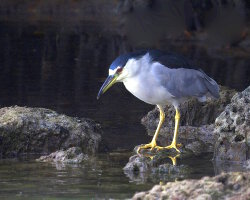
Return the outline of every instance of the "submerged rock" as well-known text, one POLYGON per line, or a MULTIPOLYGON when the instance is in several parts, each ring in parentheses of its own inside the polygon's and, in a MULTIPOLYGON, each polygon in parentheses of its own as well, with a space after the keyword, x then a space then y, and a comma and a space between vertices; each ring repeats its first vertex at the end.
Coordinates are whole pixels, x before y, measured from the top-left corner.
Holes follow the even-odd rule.
POLYGON ((218 139, 215 146, 214 159, 218 161, 244 161, 250 158, 250 154, 248 153, 250 150, 250 86, 242 92, 235 94, 232 99, 230 104, 227 105, 225 109, 216 120, 215 125, 215 129, 214 133, 218 135, 218 139))
POLYGON ((237 173, 232 173, 224 174, 226 173, 213 177, 205 177, 199 180, 186 180, 173 182, 169 182, 164 185, 156 185, 150 190, 146 192, 141 192, 134 195, 132 199, 136 200, 143 199, 184 199, 188 200, 199 199, 238 199, 245 200, 249 199, 250 195, 250 187, 249 189, 250 181, 250 172, 243 173, 235 172, 237 173))
MULTIPOLYGON (((232 90, 225 87, 220 87, 220 97, 218 100, 210 99, 204 103, 199 102, 195 99, 191 99, 184 103, 180 105, 180 111, 181 115, 179 133, 178 138, 178 142, 182 144, 181 148, 182 152, 189 152, 198 155, 204 152, 213 152, 215 142, 217 138, 215 137, 213 132, 214 128, 213 124, 217 116, 223 111, 226 106, 230 101, 232 97, 236 92, 235 90, 232 90)), ((166 115, 166 118, 160 131, 160 135, 157 142, 161 146, 165 146, 170 144, 172 140, 174 129, 174 122, 175 110, 173 106, 167 105, 164 110, 166 115)), ((151 111, 142 119, 142 123, 147 129, 149 135, 153 135, 155 131, 159 121, 159 112, 157 107, 152 111, 151 111)))
POLYGON ((23 153, 38 153, 47 154, 62 149, 67 149, 71 147, 80 147, 83 153, 93 153, 97 152, 101 138, 101 132, 100 125, 89 119, 79 119, 60 114, 49 109, 39 108, 33 108, 14 106, 16 107, 6 107, 0 109, 0 155, 4 157, 13 156, 23 153))
POLYGON ((84 161, 88 160, 88 156, 84 154, 83 153, 80 147, 73 147, 63 151, 65 150, 61 150, 54 152, 47 156, 42 156, 38 159, 35 161, 46 162, 58 162, 70 164, 76 164, 81 163, 84 161))

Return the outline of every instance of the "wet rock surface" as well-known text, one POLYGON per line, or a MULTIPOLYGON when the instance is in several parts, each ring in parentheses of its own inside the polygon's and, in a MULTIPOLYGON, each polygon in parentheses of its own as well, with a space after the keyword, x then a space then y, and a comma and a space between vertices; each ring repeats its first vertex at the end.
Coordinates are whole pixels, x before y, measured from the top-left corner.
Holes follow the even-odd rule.
POLYGON ((57 162, 69 164, 76 164, 81 163, 88 160, 88 156, 84 154, 83 153, 80 147, 73 147, 66 150, 61 150, 54 152, 47 156, 42 156, 35 161, 46 162, 57 162))
POLYGON ((169 180, 173 180, 176 178, 185 178, 191 173, 191 169, 189 166, 182 164, 175 164, 177 163, 177 159, 185 159, 182 155, 178 155, 170 154, 166 152, 158 152, 160 153, 152 154, 144 154, 134 155, 129 158, 129 161, 123 169, 125 174, 129 177, 132 181, 141 183, 144 182, 150 181, 157 182, 156 180, 162 180, 160 181, 169 180))
POLYGON ((10 157, 25 153, 36 153, 47 154, 59 150, 63 150, 72 147, 80 147, 83 153, 93 153, 97 152, 101 139, 101 135, 100 125, 89 119, 79 119, 56 113, 56 112, 48 109, 40 108, 32 108, 15 106, 13 107, 0 108, 0 155, 3 157, 10 157))
POLYGON ((183 199, 238 199, 245 200, 249 199, 250 195, 250 187, 249 189, 250 181, 250 173, 248 172, 242 173, 237 172, 233 173, 223 174, 213 177, 205 177, 199 180, 186 180, 182 181, 170 182, 164 185, 156 185, 150 190, 146 192, 141 192, 134 195, 132 199, 183 199))
POLYGON ((244 161, 250 158, 249 149, 250 151, 250 85, 247 89, 234 95, 232 99, 230 104, 227 105, 225 109, 216 120, 215 125, 215 129, 214 133, 218 135, 218 139, 215 146, 214 158, 218 161, 244 161))
MULTIPOLYGON (((232 90, 225 87, 220 87, 220 97, 218 100, 210 99, 204 103, 199 102, 195 99, 191 99, 184 103, 180 105, 180 111, 181 115, 179 133, 178 138, 178 142, 182 144, 181 151, 187 153, 189 152, 198 155, 204 152, 213 152, 215 142, 217 138, 215 137, 213 132, 214 128, 214 122, 217 116, 224 110, 226 106, 230 101, 232 97, 236 92, 235 90, 232 90)), ((175 110, 172 105, 167 105, 164 110, 166 115, 165 121, 160 131, 160 135, 158 139, 158 145, 163 146, 169 145, 172 140, 174 129, 174 122, 175 110)), ((152 111, 151 111, 142 119, 142 123, 146 128, 149 135, 153 135, 155 131, 159 121, 159 112, 157 107, 152 111)))

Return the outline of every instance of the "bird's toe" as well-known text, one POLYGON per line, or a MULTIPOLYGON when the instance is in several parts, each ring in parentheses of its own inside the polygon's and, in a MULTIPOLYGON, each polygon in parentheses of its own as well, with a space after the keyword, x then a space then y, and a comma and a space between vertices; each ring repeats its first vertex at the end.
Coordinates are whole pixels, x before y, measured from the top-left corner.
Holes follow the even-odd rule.
POLYGON ((143 145, 139 147, 138 147, 137 151, 138 155, 142 149, 149 149, 150 151, 154 150, 157 145, 156 146, 156 142, 152 141, 151 143, 143 145))
POLYGON ((175 145, 178 147, 181 147, 183 145, 179 143, 180 144, 175 145))

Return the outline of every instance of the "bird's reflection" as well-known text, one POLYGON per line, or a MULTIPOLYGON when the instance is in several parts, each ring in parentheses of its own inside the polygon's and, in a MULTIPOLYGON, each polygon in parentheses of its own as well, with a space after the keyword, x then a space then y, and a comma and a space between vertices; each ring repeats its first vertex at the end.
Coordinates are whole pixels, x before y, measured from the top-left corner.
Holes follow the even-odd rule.
POLYGON ((144 158, 142 157, 148 158, 152 161, 156 155, 157 154, 147 153, 138 153, 138 156, 142 158, 144 158))
MULTIPOLYGON (((143 157, 148 158, 152 161, 153 161, 157 154, 147 153, 149 152, 145 153, 141 154, 141 153, 137 155, 140 156, 142 159, 143 157)), ((180 154, 176 154, 178 155, 173 155, 175 156, 171 155, 166 156, 172 161, 172 165, 175 166, 177 165, 177 158, 181 157, 180 156, 180 154)))
POLYGON ((177 158, 180 157, 180 154, 175 155, 177 156, 171 157, 173 156, 168 156, 168 158, 170 158, 174 167, 175 166, 177 165, 177 158))

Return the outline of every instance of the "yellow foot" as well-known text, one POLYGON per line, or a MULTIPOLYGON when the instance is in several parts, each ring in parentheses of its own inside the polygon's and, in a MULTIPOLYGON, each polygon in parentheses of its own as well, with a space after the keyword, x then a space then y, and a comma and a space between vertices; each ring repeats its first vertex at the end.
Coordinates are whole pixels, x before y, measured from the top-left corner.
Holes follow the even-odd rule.
POLYGON ((180 152, 180 150, 176 147, 180 147, 181 145, 182 144, 177 144, 177 145, 172 143, 171 145, 164 147, 158 147, 160 146, 154 147, 158 150, 169 149, 173 149, 171 148, 175 149, 179 154, 180 152))
POLYGON ((151 152, 154 148, 158 149, 159 146, 156 145, 156 142, 153 141, 148 144, 144 144, 146 145, 141 146, 137 149, 137 153, 139 154, 141 149, 149 149, 149 147, 151 152))

